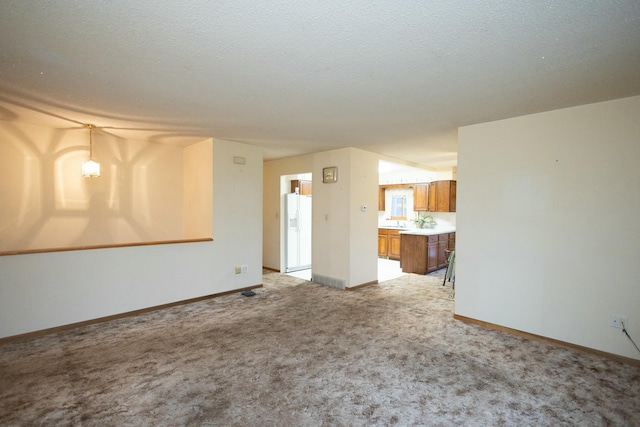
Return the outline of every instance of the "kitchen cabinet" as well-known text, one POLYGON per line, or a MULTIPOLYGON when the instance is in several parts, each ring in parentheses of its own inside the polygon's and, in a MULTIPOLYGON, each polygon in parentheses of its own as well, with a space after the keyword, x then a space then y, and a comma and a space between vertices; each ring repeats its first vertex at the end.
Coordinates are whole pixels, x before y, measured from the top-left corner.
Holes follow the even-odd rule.
POLYGON ((429 183, 403 184, 387 184, 379 186, 378 201, 378 211, 385 211, 385 193, 387 189, 398 188, 413 189, 413 210, 419 212, 456 212, 456 181, 452 180, 442 180, 429 183))
POLYGON ((389 251, 388 255, 389 259, 395 260, 399 260, 401 255, 401 239, 399 230, 389 230, 388 239, 388 247, 389 251))
POLYGON ((378 256, 381 257, 387 257, 388 255, 388 230, 386 229, 380 229, 379 227, 378 232, 378 256))
POLYGON ((437 263, 438 269, 443 268, 447 266, 447 261, 446 250, 448 249, 449 237, 448 233, 444 234, 438 235, 437 250, 437 263))
POLYGON ((413 211, 429 211, 429 183, 425 183, 423 184, 414 184, 414 190, 413 211))
POLYGON ((425 274, 446 267, 447 263, 446 250, 455 248, 449 246, 455 243, 455 233, 441 233, 432 235, 414 234, 401 234, 401 252, 400 265, 403 272, 410 273, 425 274))
POLYGON ((429 184, 428 201, 428 210, 432 212, 435 212, 436 206, 436 182, 434 181, 429 184))
POLYGON ((428 247, 427 269, 424 273, 434 271, 438 269, 438 249, 439 251, 438 242, 438 235, 434 235, 432 236, 427 236, 428 247))
POLYGON ((291 193, 295 193, 296 186, 299 190, 299 194, 302 195, 312 195, 312 181, 308 180, 292 180, 291 183, 291 193))
POLYGON ((456 195, 457 185, 456 181, 450 180, 445 180, 441 181, 437 181, 431 182, 429 186, 428 199, 429 211, 434 212, 456 212, 456 195))
POLYGON ((427 236, 412 234, 401 234, 401 254, 400 265, 403 272, 423 274, 428 270, 427 264, 428 256, 428 245, 427 236))
POLYGON ((378 228, 378 256, 400 261, 401 251, 400 252, 401 245, 400 230, 393 229, 378 228))

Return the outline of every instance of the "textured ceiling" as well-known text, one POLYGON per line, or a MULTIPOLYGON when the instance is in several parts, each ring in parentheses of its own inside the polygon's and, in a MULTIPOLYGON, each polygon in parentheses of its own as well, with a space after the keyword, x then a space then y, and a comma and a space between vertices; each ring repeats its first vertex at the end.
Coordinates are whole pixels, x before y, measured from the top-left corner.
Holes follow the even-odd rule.
POLYGON ((640 1, 564 0, 523 2, 442 0, 419 2, 373 1, 189 1, 69 0, 65 1, 3 0, 0 4, 0 118, 69 127, 88 122, 107 127, 110 132, 133 138, 169 142, 184 136, 219 138, 264 146, 265 160, 351 146, 430 166, 456 165, 457 127, 531 113, 640 94, 640 1))

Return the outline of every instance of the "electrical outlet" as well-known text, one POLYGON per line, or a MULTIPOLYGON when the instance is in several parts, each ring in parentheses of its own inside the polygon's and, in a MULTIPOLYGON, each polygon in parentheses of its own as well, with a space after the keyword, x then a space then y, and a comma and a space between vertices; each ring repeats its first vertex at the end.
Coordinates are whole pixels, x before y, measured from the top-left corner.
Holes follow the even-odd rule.
POLYGON ((247 274, 248 270, 248 265, 241 265, 241 274, 247 274))
POLYGON ((612 314, 609 317, 609 323, 610 327, 619 329, 628 328, 628 324, 627 317, 622 315, 612 314), (624 327, 623 325, 624 322, 624 327))
POLYGON ((242 272, 242 267, 240 266, 235 266, 235 274, 241 274, 242 272))

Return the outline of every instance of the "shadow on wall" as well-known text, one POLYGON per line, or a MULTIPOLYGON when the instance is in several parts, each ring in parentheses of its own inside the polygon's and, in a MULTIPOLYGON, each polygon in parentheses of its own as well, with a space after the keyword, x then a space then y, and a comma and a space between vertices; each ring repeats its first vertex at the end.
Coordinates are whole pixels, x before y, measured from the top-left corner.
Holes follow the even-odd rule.
POLYGON ((0 167, 1 172, 0 189, 0 251, 54 248, 183 239, 183 147, 122 139, 104 130, 94 129, 93 150, 95 159, 101 163, 101 178, 85 178, 81 176, 81 165, 89 156, 89 133, 84 127, 63 130, 18 123, 1 122, 0 167))

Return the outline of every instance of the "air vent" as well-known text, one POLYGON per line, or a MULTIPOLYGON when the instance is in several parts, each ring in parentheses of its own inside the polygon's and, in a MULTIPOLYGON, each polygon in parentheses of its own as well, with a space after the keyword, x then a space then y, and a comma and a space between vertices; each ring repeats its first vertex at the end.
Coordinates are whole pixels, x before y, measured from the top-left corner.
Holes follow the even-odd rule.
POLYGON ((344 279, 334 278, 329 276, 317 274, 312 274, 312 282, 325 285, 332 287, 343 290, 345 289, 346 283, 344 279))

